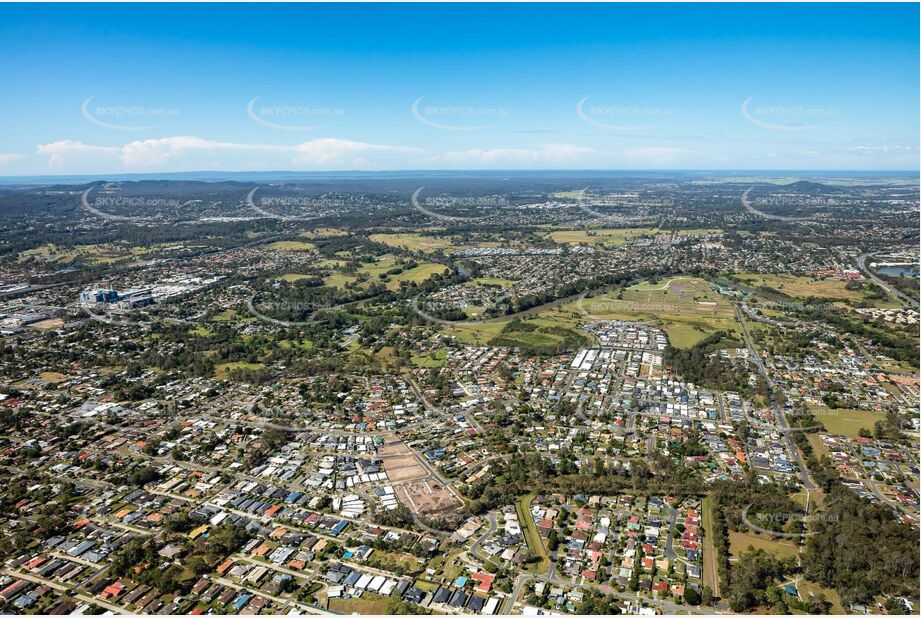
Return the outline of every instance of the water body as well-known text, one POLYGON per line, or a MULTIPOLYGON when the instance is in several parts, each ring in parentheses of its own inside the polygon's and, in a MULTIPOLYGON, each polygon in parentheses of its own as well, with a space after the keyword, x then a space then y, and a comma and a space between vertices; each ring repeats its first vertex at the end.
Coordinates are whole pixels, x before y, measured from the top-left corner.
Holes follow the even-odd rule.
POLYGON ((900 265, 898 266, 888 266, 880 268, 879 272, 885 275, 895 277, 911 277, 915 278, 919 277, 919 270, 917 265, 900 265))

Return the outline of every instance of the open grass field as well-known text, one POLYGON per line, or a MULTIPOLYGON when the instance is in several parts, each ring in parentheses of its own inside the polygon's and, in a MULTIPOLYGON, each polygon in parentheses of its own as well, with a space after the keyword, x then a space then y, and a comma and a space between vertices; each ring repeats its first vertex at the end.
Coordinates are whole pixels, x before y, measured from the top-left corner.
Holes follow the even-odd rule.
POLYGON ((740 334, 733 307, 729 301, 711 289, 705 280, 694 278, 676 278, 670 280, 650 283, 646 282, 624 289, 623 293, 615 292, 570 303, 564 309, 586 313, 586 318, 642 321, 661 327, 667 334, 672 345, 681 348, 690 347, 715 332, 722 330, 740 334))
POLYGON ((50 318, 29 324, 29 327, 38 330, 50 330, 59 328, 65 324, 64 318, 50 318))
POLYGON ((440 249, 449 249, 455 247, 450 240, 446 238, 428 236, 412 233, 399 233, 387 234, 382 233, 369 235, 370 240, 392 247, 401 248, 411 251, 419 251, 425 253, 431 253, 440 249))
POLYGON ((39 374, 40 379, 52 383, 59 383, 67 380, 67 376, 63 374, 55 372, 43 372, 39 374))
POLYGON ((832 409, 822 406, 810 406, 810 410, 825 427, 828 433, 844 435, 850 438, 857 437, 861 428, 872 431, 876 421, 885 419, 885 413, 881 412, 847 409, 832 409))
POLYGON ((729 535, 730 541, 730 554, 734 557, 738 557, 750 547, 761 549, 774 554, 780 558, 794 556, 798 553, 798 549, 795 543, 795 539, 779 538, 747 532, 743 533, 739 532, 730 531, 729 535))
POLYGON ((405 281, 413 283, 420 283, 437 274, 442 274, 448 270, 444 265, 438 264, 426 263, 405 271, 397 275, 391 275, 386 287, 392 290, 398 290, 400 287, 400 282, 405 281))
POLYGON ((311 251, 317 249, 312 243, 300 241, 278 241, 267 245, 266 248, 270 250, 283 251, 311 251))
POLYGON ((490 277, 482 277, 473 279, 464 284, 468 286, 498 286, 502 288, 508 288, 516 283, 512 280, 502 278, 490 277))
POLYGON ((232 309, 227 309, 213 316, 212 320, 218 322, 227 322, 234 321, 238 316, 237 310, 232 309))
POLYGON ((280 276, 279 278, 287 282, 294 282, 303 279, 307 279, 312 277, 311 275, 292 273, 287 273, 280 276))
POLYGON ((846 286, 848 282, 836 279, 818 279, 806 276, 796 276, 785 274, 736 274, 736 278, 746 285, 752 287, 765 287, 775 290, 793 298, 803 298, 814 297, 823 298, 833 301, 851 303, 866 301, 872 301, 874 305, 884 307, 898 305, 890 299, 872 299, 868 294, 861 290, 849 290, 846 286))
POLYGON ((348 235, 346 231, 335 228, 325 227, 321 227, 314 230, 300 232, 299 236, 305 238, 309 239, 328 238, 348 235))
POLYGON ((710 587, 718 597, 720 593, 719 578, 716 563, 716 555, 713 540, 713 498, 709 496, 702 500, 702 523, 704 532, 702 550, 703 548, 703 584, 710 587))
MULTIPOLYGON (((635 238, 643 236, 654 236, 660 234, 671 234, 673 230, 646 227, 638 228, 594 228, 574 230, 553 230, 544 235, 558 244, 583 245, 591 246, 600 249, 617 247, 626 243, 635 238)), ((720 231, 715 229, 703 228, 699 229, 677 230, 680 234, 692 236, 702 235, 713 232, 720 231)))
POLYGON ((174 245, 158 244, 146 246, 133 246, 127 243, 97 244, 78 245, 73 247, 62 247, 49 243, 38 247, 20 252, 17 257, 18 262, 36 261, 54 264, 68 264, 79 261, 92 265, 103 265, 140 260, 145 257, 171 248, 176 249, 174 245))
POLYGON ((829 450, 821 440, 819 434, 815 433, 807 433, 807 440, 819 458, 826 456, 830 456, 831 454, 829 450))
POLYGON ((439 331, 448 336, 455 337, 458 342, 473 345, 482 345, 486 343, 499 333, 505 327, 505 323, 488 323, 486 324, 475 324, 439 325, 439 331))
POLYGON ((549 559, 547 549, 537 529, 530 512, 530 506, 534 499, 534 494, 528 494, 516 501, 516 508, 518 515, 520 524, 526 540, 529 550, 532 554, 540 557, 541 561, 537 567, 537 572, 544 573, 549 569, 549 559))
POLYGON ((429 368, 437 368, 443 366, 447 356, 447 348, 443 348, 430 355, 417 355, 412 357, 412 364, 418 367, 429 368))
POLYGON ((645 235, 654 235, 657 231, 653 228, 616 228, 610 229, 600 228, 585 230, 557 230, 546 233, 546 237, 558 244, 585 245, 600 248, 620 246, 637 237, 645 235))
MULTIPOLYGON (((376 262, 363 264, 358 270, 356 274, 340 272, 333 273, 324 278, 324 285, 341 289, 358 281, 360 275, 364 275, 368 278, 359 285, 365 289, 374 283, 385 281, 385 286, 390 290, 399 290, 401 282, 421 283, 436 274, 447 272, 447 267, 441 264, 426 262, 419 263, 414 267, 403 270, 399 273, 390 275, 388 271, 405 266, 398 263, 395 255, 383 255, 378 258, 376 262)), ((331 259, 321 263, 321 266, 332 268, 340 268, 346 264, 331 259)))
POLYGON ((229 363, 223 363, 215 366, 215 379, 226 379, 229 373, 230 372, 237 369, 250 369, 252 370, 261 369, 265 366, 260 363, 233 362, 229 363))
POLYGON ((346 615, 355 614, 365 615, 369 614, 374 615, 382 615, 387 614, 388 597, 378 595, 371 593, 366 593, 360 598, 341 598, 329 599, 328 605, 328 609, 333 612, 346 615))
POLYGON ((333 287, 343 289, 348 286, 348 285, 357 281, 357 277, 341 273, 337 273, 324 277, 324 285, 328 287, 333 287))

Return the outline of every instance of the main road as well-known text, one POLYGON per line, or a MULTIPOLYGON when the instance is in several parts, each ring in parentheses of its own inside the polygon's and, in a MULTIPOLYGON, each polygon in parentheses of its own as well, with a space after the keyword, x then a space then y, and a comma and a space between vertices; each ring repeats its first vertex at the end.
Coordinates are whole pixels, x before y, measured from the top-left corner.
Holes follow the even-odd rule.
POLYGON ((885 281, 880 278, 867 267, 866 262, 867 258, 875 255, 871 253, 866 253, 859 256, 857 260, 858 269, 865 275, 875 283, 886 290, 890 295, 894 296, 906 304, 917 309, 919 308, 919 301, 915 300, 885 281))
POLYGON ((787 444, 788 451, 797 464, 802 484, 808 490, 818 489, 818 485, 811 479, 808 469, 798 448, 793 438, 793 434, 781 407, 777 400, 775 385, 764 365, 760 355, 752 340, 742 311, 735 305, 736 314, 739 321, 745 342, 751 357, 762 377, 770 389, 770 404, 775 417, 775 421, 787 444))

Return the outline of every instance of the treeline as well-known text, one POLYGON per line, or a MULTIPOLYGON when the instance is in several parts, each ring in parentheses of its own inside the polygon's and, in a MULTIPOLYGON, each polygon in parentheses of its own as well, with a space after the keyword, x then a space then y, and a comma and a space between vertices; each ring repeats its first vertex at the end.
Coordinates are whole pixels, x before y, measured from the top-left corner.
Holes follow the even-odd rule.
POLYGON ((666 346, 663 356, 663 363, 685 379, 698 385, 711 389, 736 391, 744 395, 758 394, 767 395, 767 386, 760 378, 754 390, 749 384, 750 372, 737 367, 730 361, 719 356, 718 350, 723 348, 743 345, 726 331, 717 331, 688 349, 679 349, 670 344, 666 346))
POLYGON ((560 452, 555 463, 537 453, 516 453, 506 463, 496 463, 496 473, 493 479, 462 487, 462 491, 470 501, 466 508, 469 514, 481 514, 505 504, 516 497, 530 493, 558 493, 566 495, 618 495, 624 493, 651 495, 700 496, 706 489, 692 471, 664 457, 656 458, 647 466, 637 462, 630 469, 585 465, 580 468, 574 464, 574 455, 569 452, 560 452))

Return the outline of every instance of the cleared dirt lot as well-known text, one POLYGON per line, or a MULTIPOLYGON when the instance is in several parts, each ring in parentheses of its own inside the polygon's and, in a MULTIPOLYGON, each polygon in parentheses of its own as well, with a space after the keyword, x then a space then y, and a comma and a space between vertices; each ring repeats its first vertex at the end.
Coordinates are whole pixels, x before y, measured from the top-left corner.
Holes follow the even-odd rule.
POLYGON ((427 476, 426 470, 421 466, 411 450, 393 436, 386 436, 384 445, 378 449, 378 456, 382 458, 384 463, 384 468, 391 482, 397 482, 421 479, 427 476))
POLYGON ((429 514, 453 510, 461 505, 449 490, 436 481, 430 479, 426 479, 417 482, 404 484, 396 488, 397 498, 413 512, 429 514))

